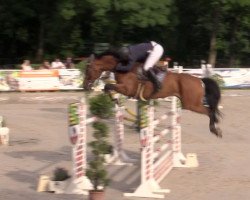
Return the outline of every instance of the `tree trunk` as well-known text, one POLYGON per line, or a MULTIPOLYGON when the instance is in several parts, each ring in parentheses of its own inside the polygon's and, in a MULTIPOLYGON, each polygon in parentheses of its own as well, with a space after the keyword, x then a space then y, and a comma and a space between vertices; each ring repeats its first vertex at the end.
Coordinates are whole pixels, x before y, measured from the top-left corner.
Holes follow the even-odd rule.
POLYGON ((217 37, 219 25, 220 17, 220 13, 219 6, 217 6, 212 14, 213 18, 212 31, 211 30, 210 45, 209 54, 208 63, 212 65, 212 67, 215 67, 217 55, 217 37))
POLYGON ((210 47, 209 54, 208 63, 212 65, 212 67, 214 67, 216 62, 217 53, 216 42, 216 31, 213 31, 212 35, 210 39, 210 47))
POLYGON ((232 25, 231 37, 229 47, 229 57, 230 55, 229 62, 229 67, 233 67, 236 63, 236 56, 237 52, 236 48, 237 50, 236 43, 236 35, 238 28, 238 23, 239 21, 237 17, 236 17, 233 22, 232 25))

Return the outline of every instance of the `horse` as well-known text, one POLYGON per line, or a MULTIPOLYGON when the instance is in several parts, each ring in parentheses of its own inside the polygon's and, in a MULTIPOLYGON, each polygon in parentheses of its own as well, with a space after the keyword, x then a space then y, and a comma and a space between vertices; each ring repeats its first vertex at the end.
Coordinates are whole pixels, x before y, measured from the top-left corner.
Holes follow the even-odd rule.
POLYGON ((152 82, 148 80, 143 80, 139 79, 137 74, 139 68, 142 68, 143 63, 135 63, 131 71, 125 73, 114 70, 119 62, 119 57, 114 53, 106 52, 96 57, 92 55, 87 64, 85 71, 85 78, 83 84, 84 90, 89 90, 92 88, 94 81, 98 79, 101 76, 102 72, 113 72, 115 76, 116 84, 109 83, 105 85, 104 92, 113 91, 122 94, 128 97, 133 97, 138 99, 143 97, 145 100, 163 98, 171 96, 175 96, 179 98, 183 109, 184 109, 209 116, 209 128, 210 132, 221 138, 222 136, 222 132, 218 125, 221 114, 218 108, 218 105, 221 99, 221 93, 218 84, 211 78, 200 78, 184 73, 177 73, 168 71, 162 82, 162 87, 157 93, 154 89, 154 86, 152 82), (207 105, 202 104, 205 97, 207 105), (140 96, 138 95, 138 91, 140 91, 140 96), (143 90, 141 89, 143 85, 143 90))

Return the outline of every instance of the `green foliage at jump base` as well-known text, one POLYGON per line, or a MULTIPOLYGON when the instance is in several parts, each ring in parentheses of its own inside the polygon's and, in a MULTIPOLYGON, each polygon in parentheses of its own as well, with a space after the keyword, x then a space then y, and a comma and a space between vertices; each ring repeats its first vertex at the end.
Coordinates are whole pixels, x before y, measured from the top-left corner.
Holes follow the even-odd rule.
POLYGON ((111 99, 107 94, 101 94, 96 96, 95 96, 90 99, 89 100, 90 110, 92 114, 98 117, 103 118, 108 118, 112 116, 113 116, 114 101, 113 103, 111 99))

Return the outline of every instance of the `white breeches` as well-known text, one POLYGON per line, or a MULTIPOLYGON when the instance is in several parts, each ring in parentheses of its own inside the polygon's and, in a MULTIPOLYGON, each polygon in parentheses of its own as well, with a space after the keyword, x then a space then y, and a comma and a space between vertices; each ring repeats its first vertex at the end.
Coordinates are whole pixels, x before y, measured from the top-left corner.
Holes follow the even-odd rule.
POLYGON ((152 50, 149 54, 145 62, 143 67, 145 71, 149 70, 152 67, 158 62, 163 54, 164 50, 162 46, 153 41, 151 41, 152 45, 153 45, 153 49, 152 50))

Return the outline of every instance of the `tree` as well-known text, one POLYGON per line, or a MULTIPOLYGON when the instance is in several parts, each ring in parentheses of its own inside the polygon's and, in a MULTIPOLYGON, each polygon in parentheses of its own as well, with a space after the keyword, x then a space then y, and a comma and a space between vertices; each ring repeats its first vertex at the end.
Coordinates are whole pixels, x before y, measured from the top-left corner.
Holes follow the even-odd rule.
POLYGON ((227 14, 226 19, 228 30, 226 37, 228 40, 228 50, 226 54, 229 58, 229 62, 228 65, 231 66, 235 66, 240 63, 239 62, 241 59, 243 62, 247 59, 250 52, 249 34, 250 26, 250 2, 248 1, 231 1, 229 5, 227 14))
POLYGON ((119 43, 131 40, 131 36, 136 35, 133 31, 137 29, 144 29, 151 28, 151 30, 158 26, 168 25, 169 8, 171 4, 172 0, 158 0, 154 1, 146 0, 104 0, 100 1, 96 0, 87 0, 92 8, 94 19, 92 23, 92 37, 95 37, 97 41, 100 40, 106 39, 106 42, 115 43, 119 43))
POLYGON ((234 60, 231 55, 240 56, 234 53, 238 52, 242 55, 245 54, 241 51, 248 52, 249 38, 246 33, 249 32, 249 1, 245 0, 216 0, 206 1, 202 0, 192 1, 177 0, 175 3, 176 11, 175 13, 179 22, 174 30, 176 43, 175 44, 176 51, 175 53, 179 59, 188 62, 195 59, 202 60, 200 59, 208 60, 209 63, 215 66, 218 54, 220 58, 225 58, 234 60), (231 46, 234 42, 234 47, 231 46))
POLYGON ((105 43, 106 47, 110 44, 119 45, 126 43, 134 43, 154 40, 161 43, 165 48, 165 53, 173 57, 173 59, 184 65, 194 64, 198 66, 200 60, 206 60, 213 65, 219 66, 221 63, 221 59, 225 59, 230 66, 234 66, 238 64, 249 64, 250 40, 249 36, 250 28, 250 0, 198 0, 194 1, 188 0, 96 0, 57 0, 51 1, 47 0, 39 1, 31 0, 19 1, 9 0, 7 1, 2 1, 0 7, 1 38, 0 45, 1 63, 20 63, 22 59, 28 59, 39 62, 43 59, 51 59, 55 57, 78 56, 86 55, 92 53, 97 43, 105 43))
MULTIPOLYGON (((25 25, 30 23, 32 18, 35 14, 33 10, 29 8, 29 1, 23 1, 25 2, 10 0, 8 1, 2 1, 0 8, 1 15, 0 16, 1 30, 0 35, 2 39, 0 42, 0 47, 1 45, 0 51, 1 55, 5 55, 5 57, 10 57, 8 58, 14 57, 18 54, 22 56, 25 55, 21 52, 24 51, 25 47, 28 43, 29 42, 31 42, 31 46, 33 41, 30 41, 31 37, 30 36, 30 28, 25 25)), ((26 52, 27 55, 30 52, 26 52)))

